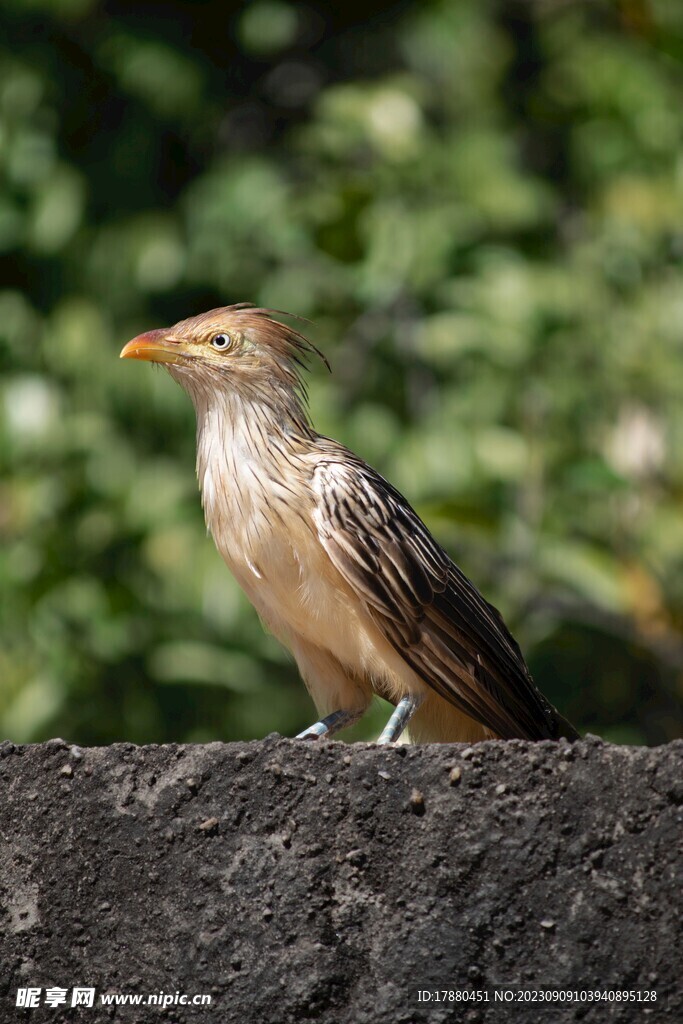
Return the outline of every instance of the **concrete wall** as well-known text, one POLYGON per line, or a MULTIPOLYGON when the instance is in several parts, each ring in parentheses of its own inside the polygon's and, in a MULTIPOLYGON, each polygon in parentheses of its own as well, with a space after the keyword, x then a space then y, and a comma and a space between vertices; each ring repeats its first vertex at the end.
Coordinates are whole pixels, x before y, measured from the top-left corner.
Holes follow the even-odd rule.
POLYGON ((654 749, 609 746, 591 739, 575 744, 488 743, 475 746, 374 747, 330 742, 316 745, 270 737, 263 742, 139 748, 127 745, 80 750, 60 741, 25 747, 0 744, 0 966, 0 1021, 119 1021, 362 1022, 683 1020, 681 996, 681 742, 654 749), (494 1002, 496 987, 656 991, 656 1001, 589 1003, 566 1007, 494 1002), (211 995, 212 1007, 102 1007, 101 994, 160 994, 211 995), (70 1008, 73 985, 95 987, 95 1007, 70 1008), (17 1009, 17 987, 41 987, 39 1008, 17 1009), (419 992, 467 991, 470 1002, 419 1000, 419 992), (45 1007, 46 987, 67 988, 67 1006, 45 1007))

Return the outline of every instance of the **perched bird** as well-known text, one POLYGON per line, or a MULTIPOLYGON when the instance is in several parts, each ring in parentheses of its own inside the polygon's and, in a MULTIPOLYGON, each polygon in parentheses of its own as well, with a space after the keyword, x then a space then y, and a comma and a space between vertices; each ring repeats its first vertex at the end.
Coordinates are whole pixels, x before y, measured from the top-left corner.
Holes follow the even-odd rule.
POLYGON ((361 718, 376 693, 396 706, 379 742, 395 741, 409 721, 411 738, 418 741, 474 741, 488 738, 573 739, 579 735, 537 690, 519 649, 500 616, 438 544, 405 498, 376 471, 340 443, 318 434, 309 420, 302 372, 307 354, 323 355, 294 328, 275 320, 273 311, 242 303, 205 312, 168 328, 140 334, 123 348, 120 357, 160 362, 192 398, 197 418, 197 471, 206 521, 218 550, 269 630, 291 651, 321 719, 301 734, 301 739, 329 735, 361 718))

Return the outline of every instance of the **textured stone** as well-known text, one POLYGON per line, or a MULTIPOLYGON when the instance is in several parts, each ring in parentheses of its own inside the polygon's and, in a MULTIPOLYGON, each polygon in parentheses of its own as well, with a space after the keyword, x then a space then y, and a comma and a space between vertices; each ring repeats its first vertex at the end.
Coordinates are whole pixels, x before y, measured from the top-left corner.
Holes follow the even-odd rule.
POLYGON ((259 743, 195 746, 75 748, 59 741, 33 746, 0 745, 0 914, 0 1021, 162 1020, 283 1024, 308 1020, 345 1024, 370 1022, 682 1020, 680 952, 682 741, 654 749, 611 746, 592 739, 574 745, 514 742, 475 745, 384 748, 336 743, 311 744, 271 737, 259 743), (128 1008, 16 1009, 17 986, 92 986, 100 992, 212 994, 212 1007, 173 1006, 164 1012, 128 1008), (592 1003, 555 1007, 493 1003, 495 986, 522 988, 657 990, 657 1003, 592 1003), (419 1002, 418 991, 487 991, 489 1003, 419 1002))

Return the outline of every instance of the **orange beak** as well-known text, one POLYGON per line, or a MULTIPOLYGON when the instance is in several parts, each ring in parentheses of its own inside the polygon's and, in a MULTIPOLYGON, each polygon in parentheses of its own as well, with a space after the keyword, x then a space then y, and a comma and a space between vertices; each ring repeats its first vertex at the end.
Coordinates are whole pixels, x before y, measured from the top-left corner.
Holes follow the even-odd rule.
POLYGON ((147 332, 139 335, 125 345, 120 354, 120 358, 126 358, 163 363, 183 363, 189 354, 185 345, 181 340, 173 338, 167 330, 161 329, 147 332))

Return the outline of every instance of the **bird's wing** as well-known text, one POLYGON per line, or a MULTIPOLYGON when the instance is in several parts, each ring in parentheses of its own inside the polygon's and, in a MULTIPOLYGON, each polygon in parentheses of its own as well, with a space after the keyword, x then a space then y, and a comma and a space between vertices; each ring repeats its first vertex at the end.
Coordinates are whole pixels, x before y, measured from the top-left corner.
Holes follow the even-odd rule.
POLYGON ((438 544, 404 497, 364 462, 344 449, 342 457, 330 453, 318 461, 313 478, 317 501, 315 517, 318 536, 332 562, 364 604, 384 635, 418 676, 444 698, 503 738, 556 738, 557 728, 554 711, 533 683, 519 649, 498 612, 483 597, 438 544))

